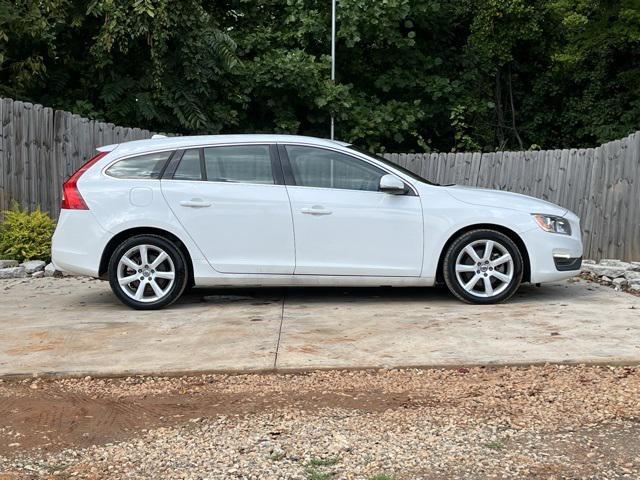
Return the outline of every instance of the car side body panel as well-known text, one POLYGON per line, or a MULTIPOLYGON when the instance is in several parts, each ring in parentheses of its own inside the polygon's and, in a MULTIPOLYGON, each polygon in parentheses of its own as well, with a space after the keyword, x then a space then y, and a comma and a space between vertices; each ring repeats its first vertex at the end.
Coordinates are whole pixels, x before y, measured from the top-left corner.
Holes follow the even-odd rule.
POLYGON ((234 184, 201 181, 195 182, 162 179, 161 183, 162 193, 174 218, 178 220, 183 230, 200 248, 210 265, 219 273, 293 274, 295 265, 295 253, 292 217, 286 187, 282 185, 234 184), (206 203, 204 207, 190 207, 184 203, 194 200, 206 203))
MULTIPOLYGON (((298 269, 297 274, 291 274, 287 268, 268 272, 258 270, 248 273, 237 268, 234 273, 222 273, 215 268, 168 204, 159 179, 117 179, 103 173, 112 163, 126 157, 157 151, 164 151, 214 145, 254 142, 259 143, 295 143, 326 147, 375 163, 375 159, 350 150, 343 143, 311 138, 276 135, 240 135, 232 136, 177 137, 132 142, 103 148, 110 152, 89 169, 78 181, 78 186, 90 210, 62 210, 53 241, 53 263, 62 271, 98 277, 103 250, 115 235, 134 228, 147 227, 169 232, 181 240, 191 255, 195 284, 206 286, 270 285, 365 286, 390 285, 400 286, 431 286, 436 280, 439 258, 448 241, 460 230, 477 225, 496 225, 517 234, 526 247, 531 268, 531 283, 554 281, 576 275, 576 271, 556 271, 553 255, 578 257, 582 255, 579 220, 574 214, 552 204, 521 195, 484 190, 437 186, 419 182, 403 172, 387 165, 378 164, 411 186, 422 213, 421 232, 403 247, 420 244, 420 255, 403 252, 403 266, 395 275, 392 268, 372 268, 368 274, 352 274, 348 268, 341 271, 298 269), (561 214, 570 220, 573 233, 569 236, 544 232, 537 225, 530 213, 561 214), (417 264, 409 269, 406 260, 415 257, 417 264)), ((400 228, 390 234, 406 239, 411 231, 400 228)), ((314 206, 294 202, 293 207, 305 208, 314 206)), ((329 236, 317 239, 326 243, 329 236)), ((384 198, 391 194, 375 193, 384 198)), ((312 215, 304 221, 314 220, 312 215)), ((301 190, 308 187, 292 187, 301 190)))

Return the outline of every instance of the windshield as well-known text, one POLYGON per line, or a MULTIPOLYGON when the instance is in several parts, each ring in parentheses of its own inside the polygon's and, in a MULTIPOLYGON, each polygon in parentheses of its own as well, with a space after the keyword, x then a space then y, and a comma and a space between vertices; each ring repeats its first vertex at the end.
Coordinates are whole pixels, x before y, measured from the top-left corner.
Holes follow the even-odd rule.
POLYGON ((352 145, 349 145, 348 148, 355 151, 366 155, 374 158, 384 164, 392 168, 401 172, 411 178, 417 181, 429 184, 430 185, 439 186, 440 184, 431 181, 417 174, 406 168, 394 163, 379 155, 370 152, 352 145))

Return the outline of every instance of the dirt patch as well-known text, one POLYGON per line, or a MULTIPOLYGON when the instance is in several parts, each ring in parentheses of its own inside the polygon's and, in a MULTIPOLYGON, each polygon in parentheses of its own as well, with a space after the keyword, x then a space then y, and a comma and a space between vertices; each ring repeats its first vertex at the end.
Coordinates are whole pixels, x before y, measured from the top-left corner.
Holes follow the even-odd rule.
POLYGON ((553 430, 618 419, 640 419, 640 372, 634 367, 541 366, 525 368, 463 368, 451 370, 422 370, 330 371, 293 375, 205 375, 186 377, 130 377, 122 379, 44 379, 0 382, 0 455, 11 456, 31 451, 56 452, 66 448, 83 448, 127 439, 149 430, 183 424, 191 419, 258 415, 267 412, 290 410, 309 412, 324 410, 351 410, 374 414, 387 411, 425 411, 438 422, 454 420, 462 424, 468 419, 491 421, 516 429, 542 427, 553 430))
POLYGON ((26 392, 21 392, 14 398, 0 398, 0 456, 8 456, 36 449, 42 452, 55 452, 65 448, 84 448, 126 439, 142 431, 181 424, 191 419, 205 417, 250 415, 272 410, 291 408, 303 410, 316 410, 320 408, 336 408, 357 409, 371 412, 429 404, 431 400, 425 397, 413 398, 407 395, 387 395, 381 392, 344 391, 340 392, 289 392, 285 395, 277 392, 259 393, 217 393, 208 389, 197 393, 124 396, 120 398, 107 396, 99 397, 81 393, 70 393, 52 385, 41 392, 30 395, 26 392))

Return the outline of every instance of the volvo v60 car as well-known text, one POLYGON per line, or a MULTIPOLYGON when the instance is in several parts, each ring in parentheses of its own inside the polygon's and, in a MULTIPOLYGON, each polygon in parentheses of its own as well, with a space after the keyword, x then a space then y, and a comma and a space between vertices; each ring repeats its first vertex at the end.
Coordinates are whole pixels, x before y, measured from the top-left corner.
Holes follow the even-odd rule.
POLYGON ((168 306, 191 286, 430 286, 443 281, 457 298, 470 303, 485 304, 503 301, 512 296, 522 282, 538 283, 562 280, 580 272, 582 252, 579 218, 563 207, 518 194, 452 185, 440 186, 382 158, 359 150, 346 143, 309 137, 278 135, 237 135, 160 138, 106 146, 64 183, 62 208, 52 244, 53 263, 61 271, 108 279, 115 295, 125 304, 136 309, 154 309, 168 306))

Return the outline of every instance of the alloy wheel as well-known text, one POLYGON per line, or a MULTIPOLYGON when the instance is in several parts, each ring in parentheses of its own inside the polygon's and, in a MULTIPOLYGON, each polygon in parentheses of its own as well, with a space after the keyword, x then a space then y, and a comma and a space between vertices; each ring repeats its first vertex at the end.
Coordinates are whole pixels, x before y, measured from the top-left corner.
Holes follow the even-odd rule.
POLYGON ((471 295, 484 298, 489 298, 499 295, 508 288, 514 278, 514 262, 512 257, 505 246, 494 240, 485 239, 474 241, 465 246, 458 255, 455 264, 456 279, 462 288, 471 295))
POLYGON ((123 254, 118 263, 117 270, 117 280, 121 289, 127 296, 136 301, 146 303, 154 302, 163 298, 171 291, 176 275, 174 263, 168 253, 158 246, 147 244, 141 244, 133 247, 123 254))

